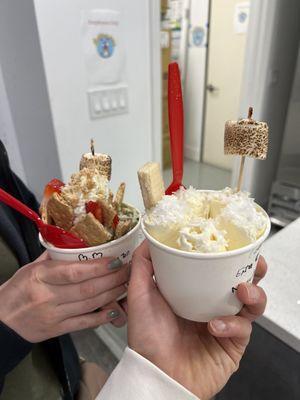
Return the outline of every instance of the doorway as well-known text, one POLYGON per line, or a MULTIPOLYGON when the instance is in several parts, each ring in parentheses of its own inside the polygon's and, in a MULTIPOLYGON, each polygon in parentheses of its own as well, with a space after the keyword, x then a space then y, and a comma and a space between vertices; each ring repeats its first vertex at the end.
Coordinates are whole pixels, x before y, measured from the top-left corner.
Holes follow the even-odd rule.
POLYGON ((233 156, 224 155, 223 147, 224 135, 224 124, 226 120, 239 118, 239 106, 242 77, 244 64, 247 26, 249 15, 250 2, 242 2, 239 0, 211 0, 210 5, 209 30, 206 89, 203 131, 202 162, 228 170, 232 169, 233 156))
POLYGON ((180 65, 184 98, 185 120, 185 144, 184 148, 185 160, 185 182, 199 188, 220 189, 230 185, 233 157, 223 155, 223 145, 224 125, 226 120, 240 118, 238 114, 240 93, 243 70, 250 2, 239 0, 190 0, 180 1, 171 0, 160 3, 165 5, 162 11, 162 32, 168 30, 169 40, 161 43, 168 43, 169 49, 164 44, 162 49, 163 71, 163 155, 165 176, 169 178, 170 172, 169 136, 168 123, 166 90, 167 76, 167 62, 177 61, 180 65))

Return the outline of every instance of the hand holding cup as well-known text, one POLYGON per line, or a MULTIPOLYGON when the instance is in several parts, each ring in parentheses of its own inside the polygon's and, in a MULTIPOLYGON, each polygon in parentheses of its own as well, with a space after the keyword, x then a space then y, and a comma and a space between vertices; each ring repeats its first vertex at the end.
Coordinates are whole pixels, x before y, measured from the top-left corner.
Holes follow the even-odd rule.
POLYGON ((266 296, 263 290, 256 285, 266 272, 267 268, 264 258, 260 257, 256 270, 253 284, 249 283, 243 283, 238 286, 237 296, 244 305, 239 314, 235 316, 218 317, 207 323, 193 322, 177 316, 172 310, 159 291, 153 278, 153 268, 147 242, 145 242, 136 250, 132 264, 132 271, 128 295, 128 341, 131 348, 153 363, 164 372, 203 400, 208 400, 222 389, 230 377, 237 369, 241 358, 249 341, 251 332, 251 323, 263 313, 266 303, 266 296))
POLYGON ((121 307, 115 301, 128 290, 126 286, 129 278, 129 265, 123 265, 120 259, 110 258, 80 262, 74 262, 50 260, 46 251, 34 262, 22 268, 10 279, 0 287, 0 320, 22 337, 32 343, 39 342, 67 333, 88 328, 94 328, 100 325, 113 321, 119 326, 125 323, 126 317, 121 307))

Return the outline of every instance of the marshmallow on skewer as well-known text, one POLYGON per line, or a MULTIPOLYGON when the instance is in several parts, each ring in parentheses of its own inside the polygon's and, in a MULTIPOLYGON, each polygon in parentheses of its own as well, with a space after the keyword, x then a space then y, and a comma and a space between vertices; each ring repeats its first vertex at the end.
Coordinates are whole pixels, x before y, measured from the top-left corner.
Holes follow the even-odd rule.
POLYGON ((94 151, 94 144, 92 139, 91 141, 91 151, 92 152, 83 154, 80 163, 80 170, 84 168, 93 169, 98 169, 101 175, 105 176, 109 181, 111 177, 111 167, 112 161, 110 156, 106 154, 96 153, 94 151))
POLYGON ((268 142, 268 125, 264 122, 256 121, 250 117, 252 117, 252 108, 250 108, 248 118, 246 119, 241 119, 237 121, 227 121, 225 125, 224 144, 224 153, 250 157, 263 160, 267 158, 268 142))
POLYGON ((226 154, 241 155, 241 161, 237 187, 237 191, 241 190, 243 175, 245 160, 246 156, 263 160, 267 158, 268 142, 268 125, 264 122, 252 120, 253 108, 249 107, 247 119, 241 119, 237 121, 227 121, 225 125, 224 142, 224 153, 226 154))

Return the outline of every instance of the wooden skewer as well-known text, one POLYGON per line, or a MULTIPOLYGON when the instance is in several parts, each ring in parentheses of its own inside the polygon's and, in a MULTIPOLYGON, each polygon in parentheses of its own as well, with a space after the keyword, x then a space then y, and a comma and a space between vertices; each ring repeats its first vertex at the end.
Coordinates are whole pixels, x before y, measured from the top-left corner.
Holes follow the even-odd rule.
POLYGON ((91 139, 91 145, 90 146, 92 155, 94 156, 95 154, 94 145, 94 141, 95 140, 91 139))
POLYGON ((253 107, 249 107, 248 112, 248 119, 252 119, 253 111, 253 107))
POLYGON ((242 156, 241 159, 240 167, 239 171, 239 175, 237 189, 238 193, 241 189, 243 177, 243 175, 245 160, 245 156, 242 156))
MULTIPOLYGON (((240 167, 239 171, 239 175, 237 187, 237 191, 240 191, 241 189, 242 184, 243 176, 245 161, 246 156, 242 156, 241 159, 240 167)), ((251 120, 252 118, 253 112, 253 108, 251 107, 249 107, 248 112, 248 119, 251 120)))

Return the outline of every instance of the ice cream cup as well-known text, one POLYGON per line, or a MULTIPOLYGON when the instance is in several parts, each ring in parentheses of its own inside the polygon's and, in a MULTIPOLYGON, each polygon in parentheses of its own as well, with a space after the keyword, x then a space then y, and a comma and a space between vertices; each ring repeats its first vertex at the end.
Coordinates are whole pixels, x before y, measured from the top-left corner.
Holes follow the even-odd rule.
POLYGON ((104 244, 96 246, 76 249, 63 249, 55 247, 43 239, 41 235, 39 235, 40 242, 47 250, 51 259, 65 261, 74 261, 79 262, 107 257, 120 258, 124 264, 130 261, 133 253, 138 244, 138 239, 141 220, 140 212, 137 210, 139 216, 139 220, 136 226, 130 231, 122 237, 104 244))
POLYGON ((257 205, 258 209, 267 216, 267 224, 264 234, 256 241, 242 248, 220 253, 200 253, 188 252, 169 247, 154 239, 147 231, 142 220, 142 230, 148 241, 157 284, 162 294, 173 310, 179 316, 191 320, 201 322, 206 322, 216 317, 221 316, 235 315, 241 310, 242 304, 236 296, 237 286, 243 282, 252 282, 260 252, 260 248, 269 234, 271 225, 269 218, 265 211, 257 205))

